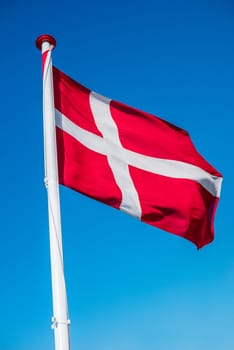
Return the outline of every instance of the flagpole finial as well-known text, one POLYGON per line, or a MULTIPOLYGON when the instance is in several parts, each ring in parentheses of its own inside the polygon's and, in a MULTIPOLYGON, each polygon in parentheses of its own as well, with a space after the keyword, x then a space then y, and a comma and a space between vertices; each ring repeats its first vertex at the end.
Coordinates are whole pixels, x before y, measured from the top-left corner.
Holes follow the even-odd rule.
POLYGON ((52 36, 48 34, 43 34, 41 35, 37 38, 35 42, 36 46, 40 51, 41 49, 43 41, 44 42, 49 42, 49 45, 50 43, 52 49, 54 49, 56 45, 56 39, 52 36))

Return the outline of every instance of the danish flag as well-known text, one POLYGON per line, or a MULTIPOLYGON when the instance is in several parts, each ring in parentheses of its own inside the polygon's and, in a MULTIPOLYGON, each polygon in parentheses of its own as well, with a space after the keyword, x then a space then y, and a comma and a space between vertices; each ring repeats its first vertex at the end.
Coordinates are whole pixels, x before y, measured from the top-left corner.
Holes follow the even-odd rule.
POLYGON ((90 197, 123 211, 147 223, 192 241, 199 249, 214 239, 214 217, 221 189, 222 175, 197 152, 187 132, 157 117, 102 96, 88 89, 53 67, 53 74, 57 143, 59 183, 90 197))

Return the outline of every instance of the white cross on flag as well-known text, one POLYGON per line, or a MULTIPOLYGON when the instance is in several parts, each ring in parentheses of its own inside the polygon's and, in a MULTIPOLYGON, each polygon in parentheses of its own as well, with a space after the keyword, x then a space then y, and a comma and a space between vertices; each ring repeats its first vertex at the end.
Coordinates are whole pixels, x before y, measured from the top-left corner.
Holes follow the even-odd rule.
POLYGON ((91 91, 73 80, 53 66, 54 91, 57 134, 57 143, 59 182, 64 185, 86 195, 123 211, 147 223, 192 241, 199 249, 214 239, 214 217, 221 189, 222 175, 202 157, 196 150, 187 132, 157 117, 109 99, 91 91))

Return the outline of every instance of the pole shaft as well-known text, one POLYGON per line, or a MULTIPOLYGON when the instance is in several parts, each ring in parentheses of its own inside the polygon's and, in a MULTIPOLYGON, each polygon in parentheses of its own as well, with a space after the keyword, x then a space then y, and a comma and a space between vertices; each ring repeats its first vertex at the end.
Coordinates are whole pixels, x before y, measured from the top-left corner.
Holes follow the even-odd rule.
POLYGON ((55 350, 70 350, 69 339, 69 325, 67 303, 65 280, 64 275, 61 226, 59 188, 58 181, 57 148, 56 143, 55 113, 54 108, 53 79, 51 52, 52 48, 51 41, 46 37, 44 41, 42 39, 41 44, 43 67, 43 114, 44 136, 45 168, 45 180, 48 196, 49 233, 50 239, 50 252, 51 266, 52 288, 53 310, 54 314, 52 328, 54 329, 55 343, 55 350))

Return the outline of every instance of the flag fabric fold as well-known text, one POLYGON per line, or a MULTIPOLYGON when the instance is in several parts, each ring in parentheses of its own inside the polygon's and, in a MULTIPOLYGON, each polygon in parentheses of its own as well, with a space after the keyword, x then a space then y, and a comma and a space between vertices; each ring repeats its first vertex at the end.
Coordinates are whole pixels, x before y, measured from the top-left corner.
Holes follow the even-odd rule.
POLYGON ((221 174, 200 155, 195 148, 187 132, 155 116, 107 98, 88 89, 53 67, 54 92, 56 123, 59 182, 63 185, 127 213, 139 219, 144 222, 190 240, 199 248, 211 242, 214 237, 214 218, 217 205, 220 195, 222 178, 221 174))

